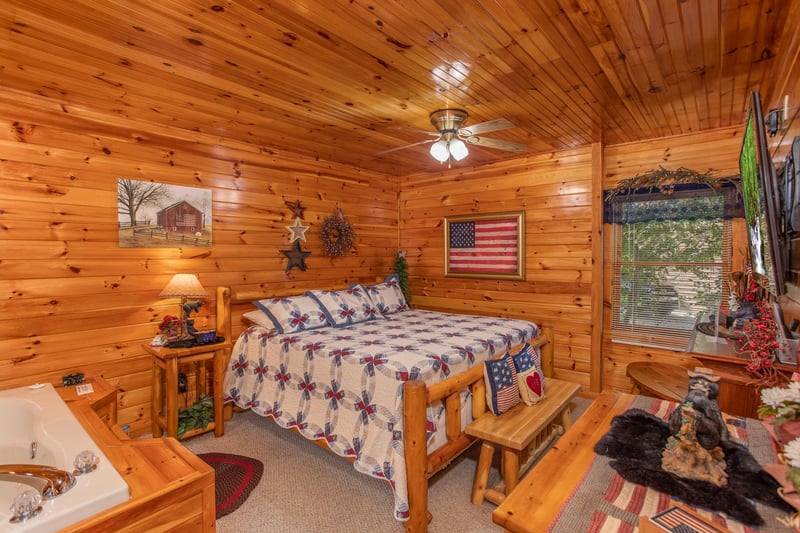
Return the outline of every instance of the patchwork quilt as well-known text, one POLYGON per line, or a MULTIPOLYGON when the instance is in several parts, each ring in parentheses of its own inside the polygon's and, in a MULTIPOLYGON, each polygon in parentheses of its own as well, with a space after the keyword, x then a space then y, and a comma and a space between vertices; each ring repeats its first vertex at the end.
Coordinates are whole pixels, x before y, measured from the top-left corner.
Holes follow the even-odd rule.
MULTIPOLYGON (((332 451, 342 456, 355 458, 354 467, 360 472, 388 481, 395 494, 395 519, 408 519, 407 489, 403 447, 403 383, 408 380, 421 380, 430 386, 537 336, 537 327, 530 322, 511 319, 409 310, 388 315, 385 320, 364 322, 343 328, 325 328, 283 335, 256 325, 246 329, 235 344, 224 382, 224 400, 273 419, 282 427, 295 428, 308 439, 325 439, 332 451)), ((444 406, 429 408, 427 421, 429 453, 445 443, 444 406)), ((464 394, 462 416, 471 416, 471 398, 464 394)))

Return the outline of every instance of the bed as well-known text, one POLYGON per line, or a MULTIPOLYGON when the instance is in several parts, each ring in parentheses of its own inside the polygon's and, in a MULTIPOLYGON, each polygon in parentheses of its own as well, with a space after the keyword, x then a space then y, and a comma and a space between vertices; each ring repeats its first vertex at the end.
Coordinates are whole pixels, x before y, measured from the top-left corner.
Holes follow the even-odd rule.
MULTIPOLYGON (((256 412, 352 461, 357 471, 386 480, 395 496, 394 517, 405 522, 407 531, 425 531, 430 518, 427 508, 428 479, 470 446, 475 439, 463 433, 467 423, 487 410, 482 361, 529 343, 540 350, 544 375, 552 375, 552 332, 526 321, 408 309, 352 324, 283 333, 255 325, 245 325, 231 353, 222 390, 225 403, 256 412)), ((235 339, 234 316, 253 307, 251 302, 276 297, 257 291, 219 287, 217 293, 217 334, 235 339)), ((465 501, 469 495, 469 487, 465 487, 465 501)))
MULTIPOLYGON (((492 521, 513 533, 570 533, 578 531, 635 531, 640 516, 652 516, 671 507, 684 504, 661 492, 623 480, 609 465, 610 458, 594 454, 594 445, 607 433, 614 417, 632 408, 642 409, 662 418, 678 404, 664 400, 609 391, 604 391, 517 486, 512 494, 493 511, 492 521)), ((757 420, 725 416, 733 438, 745 444, 760 465, 775 462, 775 451, 766 430, 757 420)), ((734 533, 774 533, 791 531, 780 521, 788 517, 787 513, 758 502, 756 508, 766 523, 758 528, 748 527, 724 515, 701 509, 694 510, 702 517, 734 533)))

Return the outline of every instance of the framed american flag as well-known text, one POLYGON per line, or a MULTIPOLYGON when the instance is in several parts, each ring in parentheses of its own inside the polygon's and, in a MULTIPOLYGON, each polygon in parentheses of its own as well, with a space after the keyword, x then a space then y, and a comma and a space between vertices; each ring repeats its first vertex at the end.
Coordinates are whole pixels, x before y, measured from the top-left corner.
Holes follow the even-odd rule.
POLYGON ((523 280, 525 272, 524 267, 525 245, 524 211, 500 213, 463 215, 444 217, 445 259, 445 277, 457 277, 523 280))

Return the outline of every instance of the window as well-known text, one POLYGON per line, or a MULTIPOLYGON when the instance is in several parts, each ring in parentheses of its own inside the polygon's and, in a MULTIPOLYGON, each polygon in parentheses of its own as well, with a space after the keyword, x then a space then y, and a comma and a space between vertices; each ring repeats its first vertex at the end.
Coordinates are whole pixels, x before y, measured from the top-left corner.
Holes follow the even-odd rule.
POLYGON ((668 194, 654 193, 649 190, 643 194, 630 193, 615 200, 612 210, 613 273, 612 284, 612 339, 617 342, 679 350, 686 350, 696 322, 701 317, 717 313, 722 301, 730 271, 731 223, 725 215, 726 198, 708 187, 698 189, 673 191, 668 194))

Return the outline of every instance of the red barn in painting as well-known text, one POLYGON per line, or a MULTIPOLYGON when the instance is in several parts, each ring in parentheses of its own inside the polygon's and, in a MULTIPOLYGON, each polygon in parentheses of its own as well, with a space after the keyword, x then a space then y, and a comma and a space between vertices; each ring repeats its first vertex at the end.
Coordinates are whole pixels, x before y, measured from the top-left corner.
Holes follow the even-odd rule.
POLYGON ((186 201, 184 200, 166 207, 157 213, 157 224, 161 227, 168 233, 192 233, 201 232, 204 226, 203 213, 186 201))

